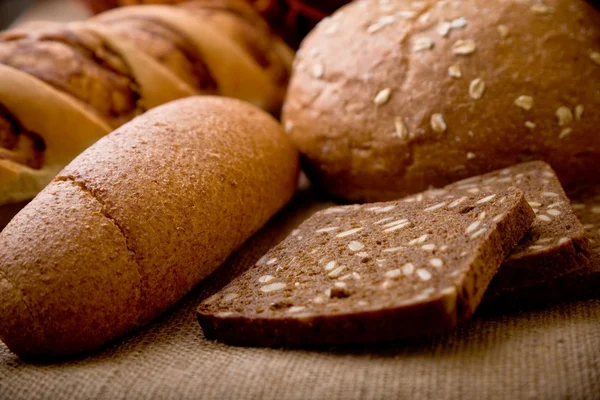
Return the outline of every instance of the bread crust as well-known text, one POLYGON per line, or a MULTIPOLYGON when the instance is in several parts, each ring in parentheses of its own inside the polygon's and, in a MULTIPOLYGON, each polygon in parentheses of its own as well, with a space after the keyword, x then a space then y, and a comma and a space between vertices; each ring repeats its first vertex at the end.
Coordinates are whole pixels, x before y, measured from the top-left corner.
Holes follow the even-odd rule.
POLYGON ((538 159, 546 161, 555 169, 562 183, 569 186, 598 181, 597 160, 600 155, 600 137, 596 133, 600 115, 593 111, 600 106, 600 12, 585 0, 511 1, 468 0, 455 7, 452 2, 398 0, 384 6, 375 0, 366 0, 345 6, 316 28, 303 43, 296 60, 283 115, 284 123, 290 135, 303 154, 307 171, 314 182, 337 197, 352 201, 377 201, 393 199, 522 162, 538 159))
POLYGON ((152 110, 103 138, 75 159, 0 233, 0 277, 4 278, 0 299, 0 336, 10 349, 23 357, 58 357, 89 351, 150 320, 176 302, 196 284, 212 272, 251 235, 290 200, 296 188, 298 173, 298 155, 278 123, 264 112, 246 103, 236 100, 206 96, 179 100, 152 110), (39 327, 39 334, 22 336, 20 327, 30 325, 31 318, 39 327), (18 292, 26 308, 16 301, 18 292))

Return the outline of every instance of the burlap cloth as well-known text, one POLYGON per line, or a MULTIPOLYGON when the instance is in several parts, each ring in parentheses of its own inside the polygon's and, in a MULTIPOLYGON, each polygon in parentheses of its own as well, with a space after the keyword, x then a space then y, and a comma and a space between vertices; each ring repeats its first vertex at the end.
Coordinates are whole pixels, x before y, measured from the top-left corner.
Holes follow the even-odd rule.
POLYGON ((13 400, 34 398, 55 399, 190 399, 195 398, 218 399, 238 398, 259 399, 478 399, 600 399, 600 299, 558 305, 542 310, 521 312, 498 316, 481 315, 446 335, 421 338, 383 345, 310 350, 288 350, 232 347, 205 340, 193 311, 199 302, 227 281, 227 277, 239 273, 280 240, 303 219, 327 204, 307 191, 300 194, 291 206, 254 237, 212 277, 184 299, 178 306, 151 325, 86 358, 53 365, 32 365, 21 361, 4 347, 0 347, 0 398, 13 400))

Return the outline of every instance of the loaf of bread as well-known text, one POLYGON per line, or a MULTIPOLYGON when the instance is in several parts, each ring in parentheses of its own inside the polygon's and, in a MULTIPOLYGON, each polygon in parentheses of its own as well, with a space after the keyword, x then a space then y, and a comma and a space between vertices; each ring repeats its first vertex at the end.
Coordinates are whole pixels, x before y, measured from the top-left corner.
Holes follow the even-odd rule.
MULTIPOLYGON (((272 28, 294 47, 298 45, 300 41, 317 23, 340 7, 350 2, 349 0, 246 0, 268 21, 272 28)), ((92 11, 97 13, 113 8, 138 4, 177 4, 190 0, 82 0, 92 11)), ((220 8, 225 1, 220 0, 212 0, 213 8, 220 8)))
POLYGON ((85 22, 66 24, 34 23, 0 34, 0 205, 25 201, 32 198, 69 162, 82 151, 111 130, 149 109, 172 100, 193 95, 213 94, 244 99, 274 113, 279 113, 291 66, 292 52, 281 40, 272 35, 267 25, 254 10, 241 0, 226 0, 218 10, 211 7, 211 1, 198 1, 180 6, 136 6, 103 14, 85 22))
POLYGON ((533 0, 511 1, 470 0, 455 1, 363 0, 345 6, 311 32, 298 53, 283 113, 285 127, 305 158, 307 171, 314 182, 337 197, 357 201, 389 200, 525 161, 540 159, 552 165, 564 185, 571 186, 599 180, 600 137, 597 133, 600 117, 600 12, 585 0, 533 0))
POLYGON ((198 317, 206 337, 234 344, 275 346, 288 345, 316 345, 383 341, 424 334, 441 332, 472 316, 482 298, 487 286, 503 260, 531 225, 536 216, 519 189, 511 189, 473 194, 411 202, 398 201, 330 208, 313 215, 280 244, 269 251, 257 264, 235 279, 220 292, 204 301, 198 308, 198 317))
POLYGON ((180 100, 156 108, 137 118, 100 140, 70 163, 52 182, 16 216, 0 234, 0 339, 21 357, 59 357, 92 350, 128 331, 146 323, 172 305, 217 267, 252 234, 289 201, 296 189, 298 170, 298 154, 276 121, 261 110, 238 100, 207 96, 180 100))

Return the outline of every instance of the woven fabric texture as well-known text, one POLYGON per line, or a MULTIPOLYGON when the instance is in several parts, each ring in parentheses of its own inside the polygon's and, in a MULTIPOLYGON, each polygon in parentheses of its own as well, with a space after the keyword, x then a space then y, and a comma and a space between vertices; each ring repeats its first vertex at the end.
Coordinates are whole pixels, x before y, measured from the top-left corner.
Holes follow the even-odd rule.
POLYGON ((29 364, 21 361, 0 344, 0 399, 197 399, 433 399, 437 400, 452 399, 600 399, 600 299, 560 304, 548 308, 501 315, 481 315, 444 335, 413 339, 384 345, 302 350, 291 350, 231 347, 206 340, 195 318, 194 310, 198 303, 257 260, 268 248, 282 240, 297 224, 317 210, 329 205, 308 191, 300 194, 292 204, 254 237, 213 276, 182 300, 179 305, 149 326, 87 357, 56 364, 29 364))

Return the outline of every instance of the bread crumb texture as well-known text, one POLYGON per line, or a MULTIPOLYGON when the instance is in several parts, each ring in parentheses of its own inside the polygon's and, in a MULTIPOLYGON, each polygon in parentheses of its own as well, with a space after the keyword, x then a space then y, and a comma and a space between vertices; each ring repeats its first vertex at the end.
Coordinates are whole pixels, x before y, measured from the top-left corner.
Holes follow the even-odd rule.
POLYGON ((535 216, 520 190, 513 189, 428 199, 335 207, 318 212, 298 227, 297 232, 272 249, 251 268, 219 292, 201 304, 198 310, 200 322, 207 336, 233 343, 273 345, 341 343, 384 340, 445 330, 471 315, 480 301, 486 288, 503 259, 531 225, 535 216))

